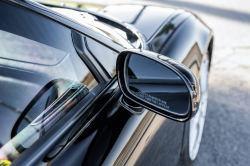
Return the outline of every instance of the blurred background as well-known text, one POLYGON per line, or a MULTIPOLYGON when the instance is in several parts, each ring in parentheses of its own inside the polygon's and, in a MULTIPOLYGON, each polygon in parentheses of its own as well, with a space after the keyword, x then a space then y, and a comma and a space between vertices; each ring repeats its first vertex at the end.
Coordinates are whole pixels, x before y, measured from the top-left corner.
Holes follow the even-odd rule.
MULTIPOLYGON (((205 0, 201 1, 197 0, 176 1, 156 0, 154 1, 146 1, 149 3, 162 3, 166 5, 187 9, 192 11, 198 15, 207 25, 213 29, 215 38, 214 51, 211 70, 209 80, 209 93, 207 114, 202 141, 198 156, 194 166, 205 166, 240 165, 244 166, 250 164, 250 112, 250 69, 250 0, 205 0)), ((55 1, 49 1, 45 0, 40 2, 81 8, 87 10, 97 12, 108 5, 126 2, 136 3, 140 1, 132 0, 125 1, 123 0, 80 0, 55 1)))

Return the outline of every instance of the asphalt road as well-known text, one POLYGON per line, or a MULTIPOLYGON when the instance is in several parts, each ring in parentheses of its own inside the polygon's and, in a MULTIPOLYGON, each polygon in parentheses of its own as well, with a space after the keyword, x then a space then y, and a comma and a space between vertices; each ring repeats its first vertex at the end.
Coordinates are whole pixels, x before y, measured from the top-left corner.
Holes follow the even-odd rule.
POLYGON ((197 14, 214 30, 215 40, 215 44, 211 70, 209 80, 209 90, 208 107, 204 130, 202 141, 197 159, 194 164, 194 166, 245 166, 250 165, 250 93, 250 9, 250 1, 244 0, 210 0, 200 1, 196 0, 188 1, 165 1, 161 0, 160 2, 165 3, 169 5, 182 7, 193 11, 197 14))

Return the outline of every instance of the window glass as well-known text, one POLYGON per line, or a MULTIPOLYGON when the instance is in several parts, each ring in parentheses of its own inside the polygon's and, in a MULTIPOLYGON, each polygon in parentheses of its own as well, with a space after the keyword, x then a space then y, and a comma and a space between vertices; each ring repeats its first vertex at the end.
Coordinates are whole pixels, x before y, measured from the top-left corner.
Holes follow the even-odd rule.
POLYGON ((116 74, 116 61, 118 54, 118 53, 103 45, 99 43, 92 39, 88 38, 87 39, 87 45, 91 54, 95 57, 106 70, 112 77, 116 74))
POLYGON ((72 43, 71 30, 38 14, 22 8, 0 1, 0 18, 1 22, 0 27, 0 124, 1 128, 0 139, 0 160, 4 159, 12 161, 26 149, 30 147, 33 143, 43 135, 75 105, 80 100, 84 97, 98 84, 84 63, 77 54, 72 43))

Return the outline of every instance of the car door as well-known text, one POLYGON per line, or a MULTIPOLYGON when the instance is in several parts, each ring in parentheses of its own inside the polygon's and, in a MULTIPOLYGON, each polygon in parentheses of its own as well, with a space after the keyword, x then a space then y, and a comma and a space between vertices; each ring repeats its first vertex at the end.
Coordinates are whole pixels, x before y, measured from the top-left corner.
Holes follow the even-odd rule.
POLYGON ((183 128, 184 124, 182 123, 173 121, 143 108, 140 108, 132 111, 124 107, 123 97, 118 85, 116 76, 115 76, 116 58, 118 53, 96 41, 79 33, 74 32, 73 37, 79 38, 83 41, 78 40, 78 43, 74 42, 77 48, 81 48, 80 53, 86 57, 105 71, 103 73, 111 78, 106 84, 111 86, 96 102, 96 106, 91 117, 89 117, 91 121, 77 133, 75 133, 75 137, 70 140, 68 138, 67 149, 59 153, 51 164, 52 165, 71 165, 69 164, 78 165, 151 165, 155 164, 160 165, 176 165, 179 159, 182 143, 183 128), (142 112, 141 114, 137 114, 136 112, 142 112), (82 44, 81 47, 77 44, 82 44))
MULTIPOLYGON (((114 126, 123 126, 118 130, 119 136, 114 138, 110 136, 112 141, 107 144, 109 150, 106 151, 101 163, 105 165, 152 165, 156 163, 159 165, 176 165, 178 161, 181 149, 184 124, 163 117, 145 109, 141 108, 143 113, 139 115, 131 112, 128 110, 124 109, 122 102, 123 99, 120 91, 118 87, 113 89, 117 92, 117 101, 111 101, 114 103, 105 109, 109 112, 117 113, 112 115, 112 116, 121 114, 120 117, 114 118, 118 121, 113 121, 109 122, 109 120, 102 122, 114 126), (115 108, 115 111, 111 110, 115 108)), ((86 55, 93 56, 112 77, 116 64, 115 60, 118 54, 103 45, 85 36, 86 55)), ((91 163, 91 165, 99 165, 100 163, 96 164, 91 163)), ((85 162, 86 162, 89 161, 87 158, 85 162)), ((116 79, 114 76, 112 79, 116 79)))
MULTIPOLYGON (((142 114, 137 114, 123 107, 123 101, 122 94, 118 86, 116 75, 111 80, 106 83, 106 87, 109 87, 102 96, 98 98, 89 110, 91 110, 88 117, 82 117, 74 128, 67 134, 55 145, 53 149, 58 149, 55 153, 52 149, 51 152, 53 155, 46 158, 50 165, 133 165, 151 165, 155 164, 160 165, 176 165, 178 161, 180 154, 183 130, 183 124, 168 119, 142 108, 137 109, 136 111, 142 112, 142 114)), ((91 39, 87 38, 82 35, 83 40, 87 41, 85 46, 82 47, 82 53, 91 59, 94 54, 96 60, 103 64, 105 70, 105 63, 101 62, 111 57, 118 53, 110 53, 112 50, 91 39), (101 54, 96 54, 98 53, 91 48, 99 49, 101 54), (99 60, 98 56, 105 56, 107 57, 99 60), (107 52, 110 54, 104 54, 107 52)), ((113 73, 113 70, 106 70, 107 73, 113 73)))
MULTIPOLYGON (((70 29, 35 12, 13 4, 9 2, 1 1, 1 38, 3 46, 1 57, 1 73, 2 83, 8 90, 1 88, 1 100, 13 106, 4 109, 9 109, 17 107, 20 111, 14 112, 15 116, 5 115, 1 116, 8 133, 0 135, 2 140, 1 154, 16 165, 144 165, 167 165, 176 164, 179 157, 182 142, 183 124, 168 119, 139 107, 141 114, 136 114, 122 106, 123 102, 122 94, 119 88, 115 74, 115 60, 118 53, 106 47, 94 40, 83 36, 84 41, 88 44, 82 43, 84 54, 80 55, 72 41, 74 32, 70 29), (88 91, 78 94, 68 102, 64 97, 68 95, 72 95, 84 89, 88 91), (111 78, 107 81, 98 77, 111 78), (3 117, 8 117, 8 124, 3 117), (29 132, 34 129, 35 135, 29 132), (41 128, 34 128, 35 124, 41 128), (93 45, 95 50, 91 49, 93 45)), ((2 108, 1 113, 10 113, 10 110, 6 111, 2 108)))

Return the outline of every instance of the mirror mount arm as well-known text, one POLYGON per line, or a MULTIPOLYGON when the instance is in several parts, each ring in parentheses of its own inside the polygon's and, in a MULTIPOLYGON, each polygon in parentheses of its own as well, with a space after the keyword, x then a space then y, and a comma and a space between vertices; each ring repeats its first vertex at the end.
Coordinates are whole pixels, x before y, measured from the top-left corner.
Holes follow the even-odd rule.
POLYGON ((130 100, 126 99, 126 96, 125 98, 122 94, 121 97, 119 99, 119 104, 124 108, 133 114, 137 115, 141 115, 145 110, 144 108, 139 105, 135 103, 130 100))

